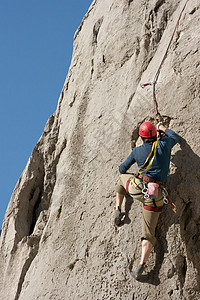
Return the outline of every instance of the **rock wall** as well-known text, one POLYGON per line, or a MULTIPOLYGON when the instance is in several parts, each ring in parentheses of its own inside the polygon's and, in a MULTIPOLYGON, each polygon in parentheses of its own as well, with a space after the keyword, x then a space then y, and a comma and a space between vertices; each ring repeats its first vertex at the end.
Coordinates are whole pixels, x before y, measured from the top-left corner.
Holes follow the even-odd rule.
POLYGON ((123 206, 126 213, 124 225, 116 229, 113 224, 115 197, 115 183, 118 177, 118 166, 128 155, 138 141, 138 127, 145 120, 153 120, 152 86, 147 86, 144 90, 139 84, 152 81, 165 52, 185 0, 95 0, 83 20, 74 37, 74 50, 71 65, 54 115, 49 118, 42 136, 35 147, 25 169, 16 186, 6 213, 1 234, 0 273, 0 300, 61 300, 111 299, 115 300, 188 299, 196 300, 200 298, 200 253, 200 214, 199 195, 200 165, 199 92, 200 88, 199 73, 199 5, 199 0, 189 0, 160 74, 156 89, 159 112, 170 127, 182 136, 181 142, 173 148, 168 184, 171 195, 177 206, 177 215, 173 213, 170 207, 166 206, 160 218, 157 230, 157 245, 151 254, 145 274, 139 282, 130 277, 130 270, 138 264, 141 248, 140 240, 141 228, 141 204, 128 198, 123 206))

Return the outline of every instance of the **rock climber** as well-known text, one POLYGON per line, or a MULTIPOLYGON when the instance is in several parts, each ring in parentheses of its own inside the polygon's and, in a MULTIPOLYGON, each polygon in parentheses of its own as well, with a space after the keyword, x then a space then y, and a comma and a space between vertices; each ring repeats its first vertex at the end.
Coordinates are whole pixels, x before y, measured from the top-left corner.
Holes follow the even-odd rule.
POLYGON ((139 279, 146 266, 147 261, 151 251, 155 244, 156 240, 155 233, 156 227, 164 202, 168 201, 167 195, 166 184, 170 161, 171 151, 172 147, 180 141, 180 136, 173 131, 165 127, 162 123, 158 123, 157 128, 150 122, 143 122, 139 128, 139 136, 143 139, 143 144, 133 149, 131 153, 125 161, 119 166, 120 178, 116 186, 116 210, 114 219, 114 223, 116 226, 120 226, 124 215, 121 211, 121 208, 124 197, 128 195, 135 199, 140 201, 143 203, 142 216, 142 234, 141 238, 142 244, 142 250, 140 263, 136 270, 131 272, 131 275, 137 280, 139 279), (127 174, 127 170, 136 162, 138 166, 138 173, 135 175, 127 174), (166 134, 164 138, 157 140, 157 130, 160 132, 166 134))

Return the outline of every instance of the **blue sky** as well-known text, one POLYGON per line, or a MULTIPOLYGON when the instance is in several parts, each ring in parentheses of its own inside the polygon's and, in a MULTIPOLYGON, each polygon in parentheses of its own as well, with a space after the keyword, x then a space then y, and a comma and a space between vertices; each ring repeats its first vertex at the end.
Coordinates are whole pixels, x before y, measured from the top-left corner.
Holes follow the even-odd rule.
POLYGON ((35 145, 42 134, 45 125, 50 115, 54 113, 68 70, 71 60, 73 45, 73 37, 75 32, 92 2, 92 0, 79 0, 75 1, 63 0, 0 0, 0 108, 1 112, 0 117, 1 138, 0 157, 1 171, 0 190, 0 229, 6 209, 14 188, 20 176, 35 145))

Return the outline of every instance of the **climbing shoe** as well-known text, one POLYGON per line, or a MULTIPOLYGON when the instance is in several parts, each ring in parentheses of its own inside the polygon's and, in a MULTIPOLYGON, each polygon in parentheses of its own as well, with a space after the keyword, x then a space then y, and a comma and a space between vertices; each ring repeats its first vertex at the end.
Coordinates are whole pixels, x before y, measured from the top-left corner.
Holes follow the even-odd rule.
POLYGON ((138 280, 141 276, 146 266, 146 263, 142 263, 144 264, 140 264, 136 269, 136 270, 131 272, 131 276, 135 279, 138 280))
POLYGON ((121 220, 124 214, 120 212, 122 211, 120 209, 119 206, 115 213, 114 222, 114 223, 116 226, 120 226, 121 222, 121 220))

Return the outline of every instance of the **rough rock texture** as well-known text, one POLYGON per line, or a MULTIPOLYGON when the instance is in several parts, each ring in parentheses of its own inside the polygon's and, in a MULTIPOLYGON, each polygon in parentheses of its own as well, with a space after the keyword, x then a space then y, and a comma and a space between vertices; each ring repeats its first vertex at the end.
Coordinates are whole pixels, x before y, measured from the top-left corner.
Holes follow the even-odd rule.
POLYGON ((49 118, 42 136, 35 147, 24 171, 17 184, 9 204, 4 221, 1 235, 0 276, 1 300, 61 300, 111 299, 115 300, 174 299, 200 299, 200 253, 200 213, 199 194, 200 168, 199 89, 199 49, 200 45, 199 32, 199 0, 190 0, 187 4, 171 47, 160 74, 156 89, 159 111, 170 127, 180 134, 183 139, 173 149, 168 185, 179 212, 175 215, 167 205, 161 215, 157 231, 157 244, 150 257, 146 271, 140 282, 134 281, 129 271, 137 265, 140 257, 141 211, 141 204, 127 199, 125 207, 126 212, 125 225, 117 229, 113 226, 113 209, 115 202, 115 183, 118 177, 118 166, 127 156, 138 141, 138 128, 142 121, 153 119, 152 86, 142 89, 139 84, 152 81, 171 37, 175 25, 185 0, 96 0, 92 4, 76 33, 74 39, 74 51, 71 66, 62 91, 55 114, 49 118))

